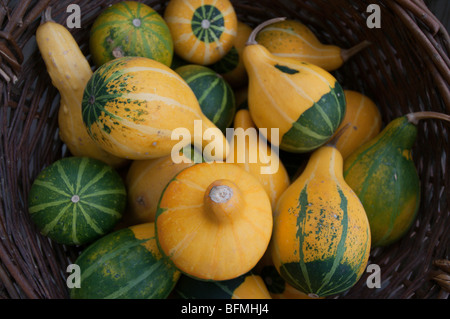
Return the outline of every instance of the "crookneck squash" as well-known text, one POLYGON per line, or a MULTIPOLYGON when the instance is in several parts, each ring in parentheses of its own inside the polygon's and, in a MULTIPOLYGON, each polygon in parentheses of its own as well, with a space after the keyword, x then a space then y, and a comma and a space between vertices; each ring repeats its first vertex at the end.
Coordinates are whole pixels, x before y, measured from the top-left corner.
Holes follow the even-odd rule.
POLYGON ((274 265, 283 279, 291 286, 310 296, 317 297, 324 297, 337 294, 351 288, 359 279, 367 264, 371 246, 370 229, 367 217, 363 206, 356 195, 343 179, 343 159, 339 151, 334 146, 326 144, 312 153, 304 171, 280 197, 275 213, 273 235, 270 249, 274 265))
POLYGON ((412 149, 417 137, 417 122, 422 119, 432 118, 450 120, 450 116, 433 112, 418 112, 399 117, 391 121, 375 138, 359 147, 344 162, 344 176, 346 181, 352 188, 358 196, 363 204, 369 220, 372 234, 372 246, 386 246, 400 239, 410 228, 415 220, 419 206, 421 189, 419 176, 412 155, 412 149))
POLYGON ((73 156, 96 158, 114 167, 124 166, 127 161, 123 159, 112 155, 97 145, 91 138, 87 132, 82 120, 81 108, 84 89, 92 74, 91 68, 87 60, 81 51, 76 41, 67 28, 60 24, 53 21, 50 15, 50 9, 47 9, 44 16, 44 21, 38 28, 36 32, 36 41, 40 52, 45 64, 53 85, 57 88, 60 94, 60 105, 58 115, 59 136, 66 145, 73 156))
POLYGON ((214 162, 197 164, 181 171, 166 187, 159 202, 156 217, 156 231, 158 244, 162 252, 169 257, 178 269, 185 274, 197 279, 206 280, 229 280, 244 274, 251 270, 266 251, 272 232, 272 212, 269 197, 258 180, 249 173, 234 164, 214 162))
POLYGON ((237 17, 233 7, 229 0, 171 0, 167 5, 164 14, 164 18, 167 23, 172 35, 175 53, 185 60, 191 63, 203 65, 209 65, 215 63, 227 54, 231 49, 236 38, 237 26, 237 17))
POLYGON ((228 149, 228 143, 222 132, 202 113, 196 97, 186 82, 174 71, 167 66, 152 59, 141 57, 121 57, 106 63, 97 69, 87 84, 83 97, 82 106, 83 121, 91 137, 103 148, 119 157, 137 160, 156 158, 170 155, 173 151, 177 152, 183 147, 193 142, 196 147, 209 146, 217 159, 225 159, 228 149), (213 136, 212 141, 204 137, 206 133, 213 136))
POLYGON ((280 19, 273 19, 265 22, 254 29, 243 54, 244 63, 249 77, 248 98, 248 105, 253 121, 258 128, 267 128, 267 138, 272 144, 277 145, 283 150, 291 152, 302 153, 309 152, 325 144, 335 132, 343 120, 346 109, 345 97, 342 88, 335 78, 327 71, 315 65, 292 58, 275 56, 253 39, 262 27, 280 19), (276 130, 277 137, 271 137, 274 133, 272 129, 276 130))
POLYGON ((267 48, 272 54, 282 57, 290 57, 316 65, 328 71, 334 71, 340 67, 353 56, 371 44, 366 40, 348 49, 344 49, 332 44, 325 44, 321 43, 314 33, 304 24, 296 20, 288 19, 286 20, 277 22, 262 29, 256 37, 256 41, 267 48))

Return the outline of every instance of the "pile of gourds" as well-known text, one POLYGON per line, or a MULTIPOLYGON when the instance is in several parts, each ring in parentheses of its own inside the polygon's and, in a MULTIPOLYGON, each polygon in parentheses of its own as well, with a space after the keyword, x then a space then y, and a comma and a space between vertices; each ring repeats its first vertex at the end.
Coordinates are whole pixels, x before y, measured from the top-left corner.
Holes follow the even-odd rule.
POLYGON ((170 0, 162 16, 148 6, 133 1, 114 4, 100 14, 91 28, 90 49, 94 72, 69 31, 47 16, 37 30, 36 40, 53 84, 60 92, 59 128, 61 137, 73 156, 97 159, 114 168, 126 171, 127 206, 121 225, 100 236, 86 247, 75 263, 81 267, 81 286, 70 289, 72 298, 165 298, 172 294, 187 298, 202 296, 226 298, 314 298, 334 295, 350 289, 364 273, 372 247, 390 244, 403 236, 413 222, 419 206, 420 182, 410 153, 417 133, 417 120, 430 117, 449 118, 445 115, 426 112, 407 115, 394 120, 382 130, 381 116, 375 103, 361 93, 343 89, 331 73, 370 44, 365 41, 348 50, 321 43, 302 22, 281 18, 267 21, 253 29, 239 21, 229 0, 170 0), (196 76, 211 74, 224 82, 221 101, 204 108, 200 102, 210 87, 192 88, 196 76), (288 152, 310 154, 308 163, 292 183, 277 153, 279 149, 288 152), (248 108, 236 108, 238 92, 244 92, 248 108), (239 132, 259 131, 253 141, 251 134, 240 140, 239 132), (234 136, 224 135, 224 127, 234 129, 234 136))

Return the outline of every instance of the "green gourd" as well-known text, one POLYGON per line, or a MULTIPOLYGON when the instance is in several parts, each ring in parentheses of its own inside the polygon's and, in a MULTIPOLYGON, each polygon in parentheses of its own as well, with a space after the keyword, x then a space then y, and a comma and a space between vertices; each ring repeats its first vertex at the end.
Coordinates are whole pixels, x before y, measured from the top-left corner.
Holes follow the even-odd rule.
POLYGON ((392 120, 377 136, 354 151, 344 162, 344 177, 349 186, 356 192, 364 207, 370 223, 372 239, 372 247, 389 245, 402 237, 412 225, 416 217, 420 202, 421 185, 417 170, 411 155, 411 150, 417 138, 417 124, 419 120, 429 118, 438 118, 450 121, 450 116, 434 112, 418 112, 408 114, 392 120))

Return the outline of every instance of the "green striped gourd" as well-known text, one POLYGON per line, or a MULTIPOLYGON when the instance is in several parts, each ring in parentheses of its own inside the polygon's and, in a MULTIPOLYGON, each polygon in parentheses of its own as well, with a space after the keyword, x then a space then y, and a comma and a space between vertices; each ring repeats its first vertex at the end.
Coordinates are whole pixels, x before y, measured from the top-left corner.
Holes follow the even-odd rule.
POLYGON ((186 299, 271 299, 270 295, 261 277, 252 273, 248 273, 229 280, 219 281, 208 281, 198 280, 185 275, 182 275, 178 281, 174 291, 177 296, 186 299))
POLYGON ((344 178, 358 196, 363 204, 368 217, 371 229, 373 247, 388 245, 398 240, 406 233, 413 223, 416 217, 420 202, 420 180, 411 154, 411 150, 417 138, 417 129, 416 125, 420 119, 431 118, 438 118, 450 121, 450 116, 432 112, 418 112, 399 117, 391 121, 375 138, 359 147, 344 162, 344 178))
POLYGON ((41 232, 58 243, 70 245, 76 245, 85 244, 94 240, 112 230, 121 217, 126 205, 126 191, 123 181, 116 171, 102 161, 85 157, 69 157, 58 160, 41 171, 32 184, 29 195, 29 210, 31 218, 41 232))
POLYGON ((345 181, 342 174, 343 168, 343 159, 339 151, 333 145, 325 145, 313 152, 303 172, 281 196, 274 214, 274 225, 272 241, 270 247, 273 263, 282 278, 291 286, 312 297, 324 297, 337 294, 349 289, 358 281, 364 270, 368 261, 371 244, 369 223, 363 207, 357 196, 345 181))
POLYGON ((192 90, 197 98, 203 114, 210 120, 220 129, 225 132, 226 128, 230 127, 234 117, 236 108, 235 103, 234 92, 228 83, 217 73, 208 67, 200 65, 190 64, 179 67, 175 70, 186 82, 192 90))
POLYGON ((80 288, 71 288, 70 295, 71 299, 160 299, 167 298, 179 278, 180 274, 175 267, 162 256, 156 244, 154 223, 145 223, 118 230, 107 235, 94 242, 82 252, 75 262, 81 270, 80 288))
POLYGON ((103 10, 94 22, 90 31, 90 50, 93 61, 97 67, 116 58, 124 56, 138 56, 150 58, 169 66, 171 65, 173 56, 173 43, 169 29, 163 18, 152 8, 142 3, 135 1, 124 1, 114 4, 103 10))
POLYGON ((281 57, 271 54, 266 48, 255 41, 255 36, 261 28, 280 19, 271 19, 260 25, 253 30, 243 54, 244 63, 249 77, 248 98, 248 104, 252 119, 258 128, 267 128, 267 138, 272 144, 279 145, 280 149, 290 152, 301 153, 310 152, 325 144, 334 134, 344 118, 346 110, 346 102, 342 87, 330 73, 319 67, 293 58, 281 57), (272 137, 273 129, 278 129, 278 138, 272 137))

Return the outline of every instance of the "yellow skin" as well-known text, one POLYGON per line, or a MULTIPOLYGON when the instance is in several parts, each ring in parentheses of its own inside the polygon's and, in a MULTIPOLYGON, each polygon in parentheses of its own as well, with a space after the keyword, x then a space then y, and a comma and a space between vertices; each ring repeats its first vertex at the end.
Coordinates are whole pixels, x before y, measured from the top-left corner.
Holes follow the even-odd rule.
POLYGON ((182 272, 198 279, 213 280, 226 280, 234 278, 250 271, 266 251, 272 231, 272 212, 269 199, 265 191, 256 178, 234 164, 224 163, 203 163, 189 167, 177 175, 168 185, 161 197, 156 218, 157 236, 160 248, 182 272))
POLYGON ((245 278, 243 283, 235 290, 233 294, 232 299, 272 299, 270 294, 264 282, 260 276, 256 275, 250 275, 245 278))
POLYGON ((237 31, 237 17, 231 2, 227 0, 171 0, 166 7, 164 14, 164 18, 171 32, 174 43, 174 51, 183 59, 192 63, 203 65, 208 65, 216 62, 226 55, 233 45, 237 31), (200 33, 196 36, 192 27, 192 18, 199 19, 195 29, 200 33), (211 27, 219 18, 223 18, 223 25, 218 28, 211 27), (213 16, 218 12, 210 11, 211 7, 205 6, 214 6, 222 15, 213 16), (209 39, 203 41, 198 38, 206 34, 210 34, 209 39), (208 33, 211 31, 216 31, 220 29, 220 35, 208 33), (207 7, 203 10, 199 9, 201 7, 207 7))
POLYGON ((61 96, 58 116, 59 134, 62 141, 66 144, 72 155, 77 156, 84 156, 94 158, 102 161, 114 167, 120 167, 128 162, 124 159, 113 155, 105 151, 94 142, 87 132, 83 122, 81 111, 81 105, 85 86, 92 75, 91 67, 70 32, 62 25, 52 21, 47 21, 38 27, 36 34, 36 41, 42 57, 44 61, 53 84, 58 90, 61 96))

